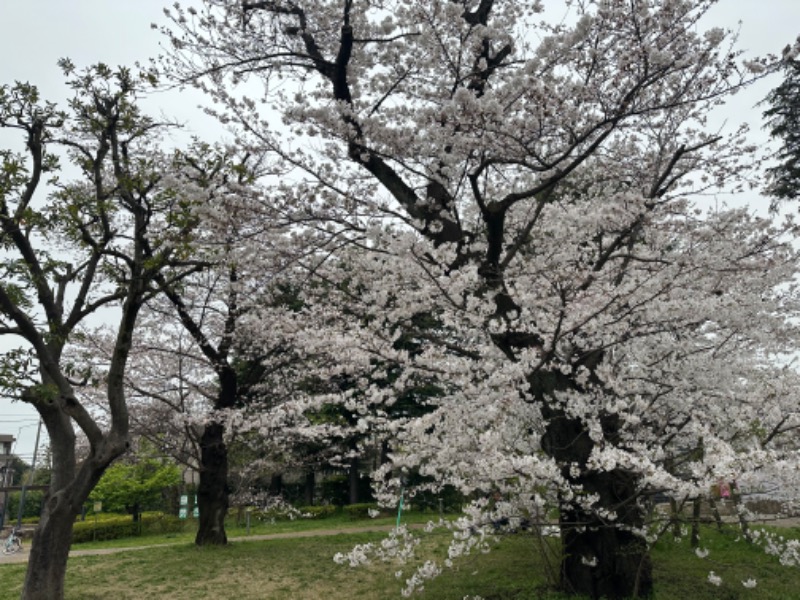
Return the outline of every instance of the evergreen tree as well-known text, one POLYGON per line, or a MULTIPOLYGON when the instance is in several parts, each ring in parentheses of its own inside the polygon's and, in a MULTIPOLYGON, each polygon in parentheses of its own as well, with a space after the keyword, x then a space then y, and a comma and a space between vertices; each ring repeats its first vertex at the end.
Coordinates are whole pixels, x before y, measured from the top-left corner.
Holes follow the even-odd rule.
POLYGON ((800 61, 797 56, 800 49, 800 37, 794 46, 787 46, 784 52, 781 68, 785 75, 784 81, 767 96, 766 100, 770 108, 764 112, 771 135, 780 140, 781 145, 776 154, 778 164, 769 170, 770 179, 768 193, 777 200, 787 200, 796 199, 800 190, 800 61))

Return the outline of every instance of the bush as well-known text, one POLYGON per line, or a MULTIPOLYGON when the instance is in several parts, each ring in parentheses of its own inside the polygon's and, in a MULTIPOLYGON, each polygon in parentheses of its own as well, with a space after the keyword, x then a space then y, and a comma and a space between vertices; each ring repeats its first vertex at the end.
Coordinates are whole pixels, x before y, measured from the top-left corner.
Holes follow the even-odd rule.
MULTIPOLYGON (((23 518, 34 518, 38 519, 42 509, 42 504, 44 496, 44 492, 37 490, 26 490, 23 518)), ((6 511, 7 522, 16 521, 18 515, 21 492, 11 492, 9 495, 8 504, 6 511)))
POLYGON ((305 518, 322 519, 330 517, 338 513, 339 511, 338 507, 333 505, 320 505, 318 506, 309 506, 299 507, 298 509, 305 518))
POLYGON ((369 510, 379 510, 377 503, 357 503, 359 504, 354 504, 343 507, 344 512, 353 520, 357 520, 369 518, 369 510))
POLYGON ((101 519, 99 514, 96 524, 94 517, 90 517, 85 521, 76 523, 73 527, 73 543, 110 540, 139 536, 145 534, 159 534, 179 532, 183 531, 185 521, 175 516, 161 513, 143 513, 139 522, 133 521, 130 515, 103 515, 101 519))
MULTIPOLYGON (((317 506, 285 507, 280 507, 263 510, 250 510, 251 519, 263 521, 287 521, 297 518, 320 519, 326 518, 334 515, 339 512, 339 507, 331 505, 321 505, 317 506)), ((242 508, 237 511, 236 519, 237 525, 240 525, 246 509, 242 508)))

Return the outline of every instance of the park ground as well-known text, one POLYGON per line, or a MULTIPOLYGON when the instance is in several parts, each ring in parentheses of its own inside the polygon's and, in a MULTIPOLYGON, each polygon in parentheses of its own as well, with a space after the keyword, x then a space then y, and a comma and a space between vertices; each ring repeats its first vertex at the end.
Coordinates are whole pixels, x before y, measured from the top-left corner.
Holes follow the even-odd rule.
MULTIPOLYGON (((222 548, 196 548, 190 532, 75 545, 71 554, 66 584, 66 597, 71 600, 107 599, 131 600, 159 598, 195 600, 204 598, 314 600, 360 599, 373 600, 400 598, 405 578, 413 574, 413 566, 380 563, 356 569, 334 563, 333 554, 347 551, 356 544, 379 541, 392 526, 390 518, 373 521, 315 521, 257 524, 248 536, 243 529, 231 528, 231 544, 222 548)), ((721 533, 710 527, 702 529, 701 546, 709 551, 707 558, 699 559, 685 540, 678 542, 666 538, 654 548, 656 591, 655 600, 690 598, 700 600, 800 600, 800 568, 781 566, 777 559, 743 542, 736 527, 730 524, 721 533), (719 587, 707 580, 710 570, 724 579, 719 587), (759 582, 755 588, 746 588, 741 583, 751 578, 759 582)), ((463 558, 427 586, 420 600, 459 599, 478 596, 487 600, 524 599, 560 600, 567 597, 553 591, 551 549, 543 546, 540 538, 522 532, 493 541, 491 552, 463 558)), ((0 600, 18 598, 23 581, 26 555, 0 556, 0 600)), ((415 565, 429 559, 444 560, 449 536, 445 531, 426 533, 416 530, 423 539, 415 565)), ((793 520, 769 524, 788 537, 800 537, 800 522, 793 520)), ((411 527, 420 527, 423 516, 411 517, 411 527)))

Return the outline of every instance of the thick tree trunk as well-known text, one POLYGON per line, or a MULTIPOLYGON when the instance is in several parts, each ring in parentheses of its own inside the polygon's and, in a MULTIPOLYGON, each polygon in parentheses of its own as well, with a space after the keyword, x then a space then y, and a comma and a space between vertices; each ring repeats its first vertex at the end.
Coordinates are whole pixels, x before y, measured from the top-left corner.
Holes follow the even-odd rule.
POLYGON ((70 503, 63 496, 63 490, 46 499, 46 504, 41 521, 33 536, 25 581, 21 598, 25 600, 59 600, 64 597, 64 584, 68 555, 71 543, 73 522, 79 511, 73 509, 70 503))
POLYGON ((227 447, 224 442, 224 426, 219 423, 211 423, 205 426, 200 442, 201 456, 201 467, 197 495, 199 514, 198 530, 195 540, 196 545, 226 545, 227 539, 224 523, 229 504, 228 469, 227 447))
MULTIPOLYGON (((584 425, 579 419, 569 418, 555 411, 548 411, 550 418, 542 448, 562 465, 565 477, 588 494, 596 494, 599 500, 595 507, 615 513, 615 519, 602 519, 593 511, 586 511, 573 500, 561 503, 560 521, 563 552, 560 573, 560 584, 565 592, 589 596, 594 599, 605 598, 611 600, 635 597, 649 597, 652 593, 652 566, 646 542, 628 529, 640 529, 645 521, 646 509, 643 503, 638 501, 637 477, 632 473, 618 469, 607 471, 592 471, 585 468, 594 445, 584 425), (579 466, 577 476, 572 475, 570 466, 579 466)), ((607 419, 603 426, 607 441, 613 438, 615 423, 613 419, 607 419)))
POLYGON ((315 472, 312 470, 308 470, 305 475, 304 488, 304 501, 307 506, 311 506, 314 504, 315 488, 315 472))
POLYGON ((639 536, 616 527, 610 527, 594 519, 588 518, 582 521, 580 511, 571 511, 569 506, 562 510, 562 536, 563 552, 560 583, 566 592, 589 596, 594 599, 604 598, 608 599, 637 598, 649 597, 652 593, 652 565, 645 542, 639 536), (576 521, 588 523, 587 527, 575 526, 576 521))
POLYGON ((270 481, 268 490, 271 496, 281 496, 283 493, 283 477, 282 473, 273 473, 270 477, 270 481))
POLYGON ((127 446, 125 438, 109 434, 99 445, 94 447, 90 456, 76 468, 74 458, 74 437, 70 428, 47 427, 50 435, 54 469, 49 490, 45 496, 40 522, 33 535, 24 585, 21 600, 61 600, 64 596, 64 580, 72 536, 73 524, 89 494, 114 458, 122 454, 127 446))
MULTIPOLYGON (((196 545, 227 545, 227 538, 225 528, 225 520, 229 506, 230 488, 228 484, 228 451, 224 439, 224 424, 213 422, 205 426, 200 442, 200 474, 197 494, 199 517, 198 530, 195 540, 196 545)), ((220 387, 214 409, 224 409, 233 407, 236 403, 238 386, 236 371, 224 364, 218 372, 220 387)))
POLYGON ((360 459, 356 456, 351 459, 348 471, 348 504, 355 504, 359 503, 360 496, 359 492, 360 484, 360 459))
POLYGON ((140 522, 141 512, 141 508, 138 502, 127 508, 132 516, 134 522, 140 522))

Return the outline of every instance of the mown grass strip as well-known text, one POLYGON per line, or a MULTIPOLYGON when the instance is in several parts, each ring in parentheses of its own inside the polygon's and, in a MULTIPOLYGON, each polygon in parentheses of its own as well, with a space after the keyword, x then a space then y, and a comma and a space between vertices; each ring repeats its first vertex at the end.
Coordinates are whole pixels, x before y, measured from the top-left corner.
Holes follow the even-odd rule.
MULTIPOLYGON (((222 548, 196 548, 189 542, 120 554, 71 558, 66 582, 68 599, 85 600, 113 598, 123 600, 169 598, 178 600, 204 598, 315 600, 322 598, 329 600, 357 598, 369 600, 399 598, 403 580, 413 572, 413 567, 393 564, 379 564, 357 569, 334 564, 332 555, 349 550, 354 544, 381 539, 382 533, 344 533, 333 536, 244 541, 222 548), (399 579, 394 576, 400 569, 404 575, 399 579)), ((710 528, 702 530, 701 545, 709 550, 708 558, 700 560, 686 542, 661 541, 654 550, 656 585, 655 600, 690 598, 700 600, 800 600, 800 569, 780 566, 775 558, 736 539, 738 533, 732 528, 721 534, 710 528), (721 586, 716 587, 706 581, 710 569, 724 578, 721 586), (740 581, 755 578, 759 586, 746 590, 740 581)), ((503 538, 490 553, 468 557, 456 562, 456 566, 428 584, 422 598, 435 600, 456 599, 476 595, 486 598, 560 600, 567 597, 552 590, 536 539, 526 533, 503 538)), ((19 598, 24 573, 24 565, 0 566, 0 600, 19 598)), ((427 535, 419 553, 420 562, 429 558, 444 560, 449 536, 442 532, 427 535)), ((783 532, 797 537, 800 530, 783 532)), ((352 528, 365 525, 351 522, 352 528)))

